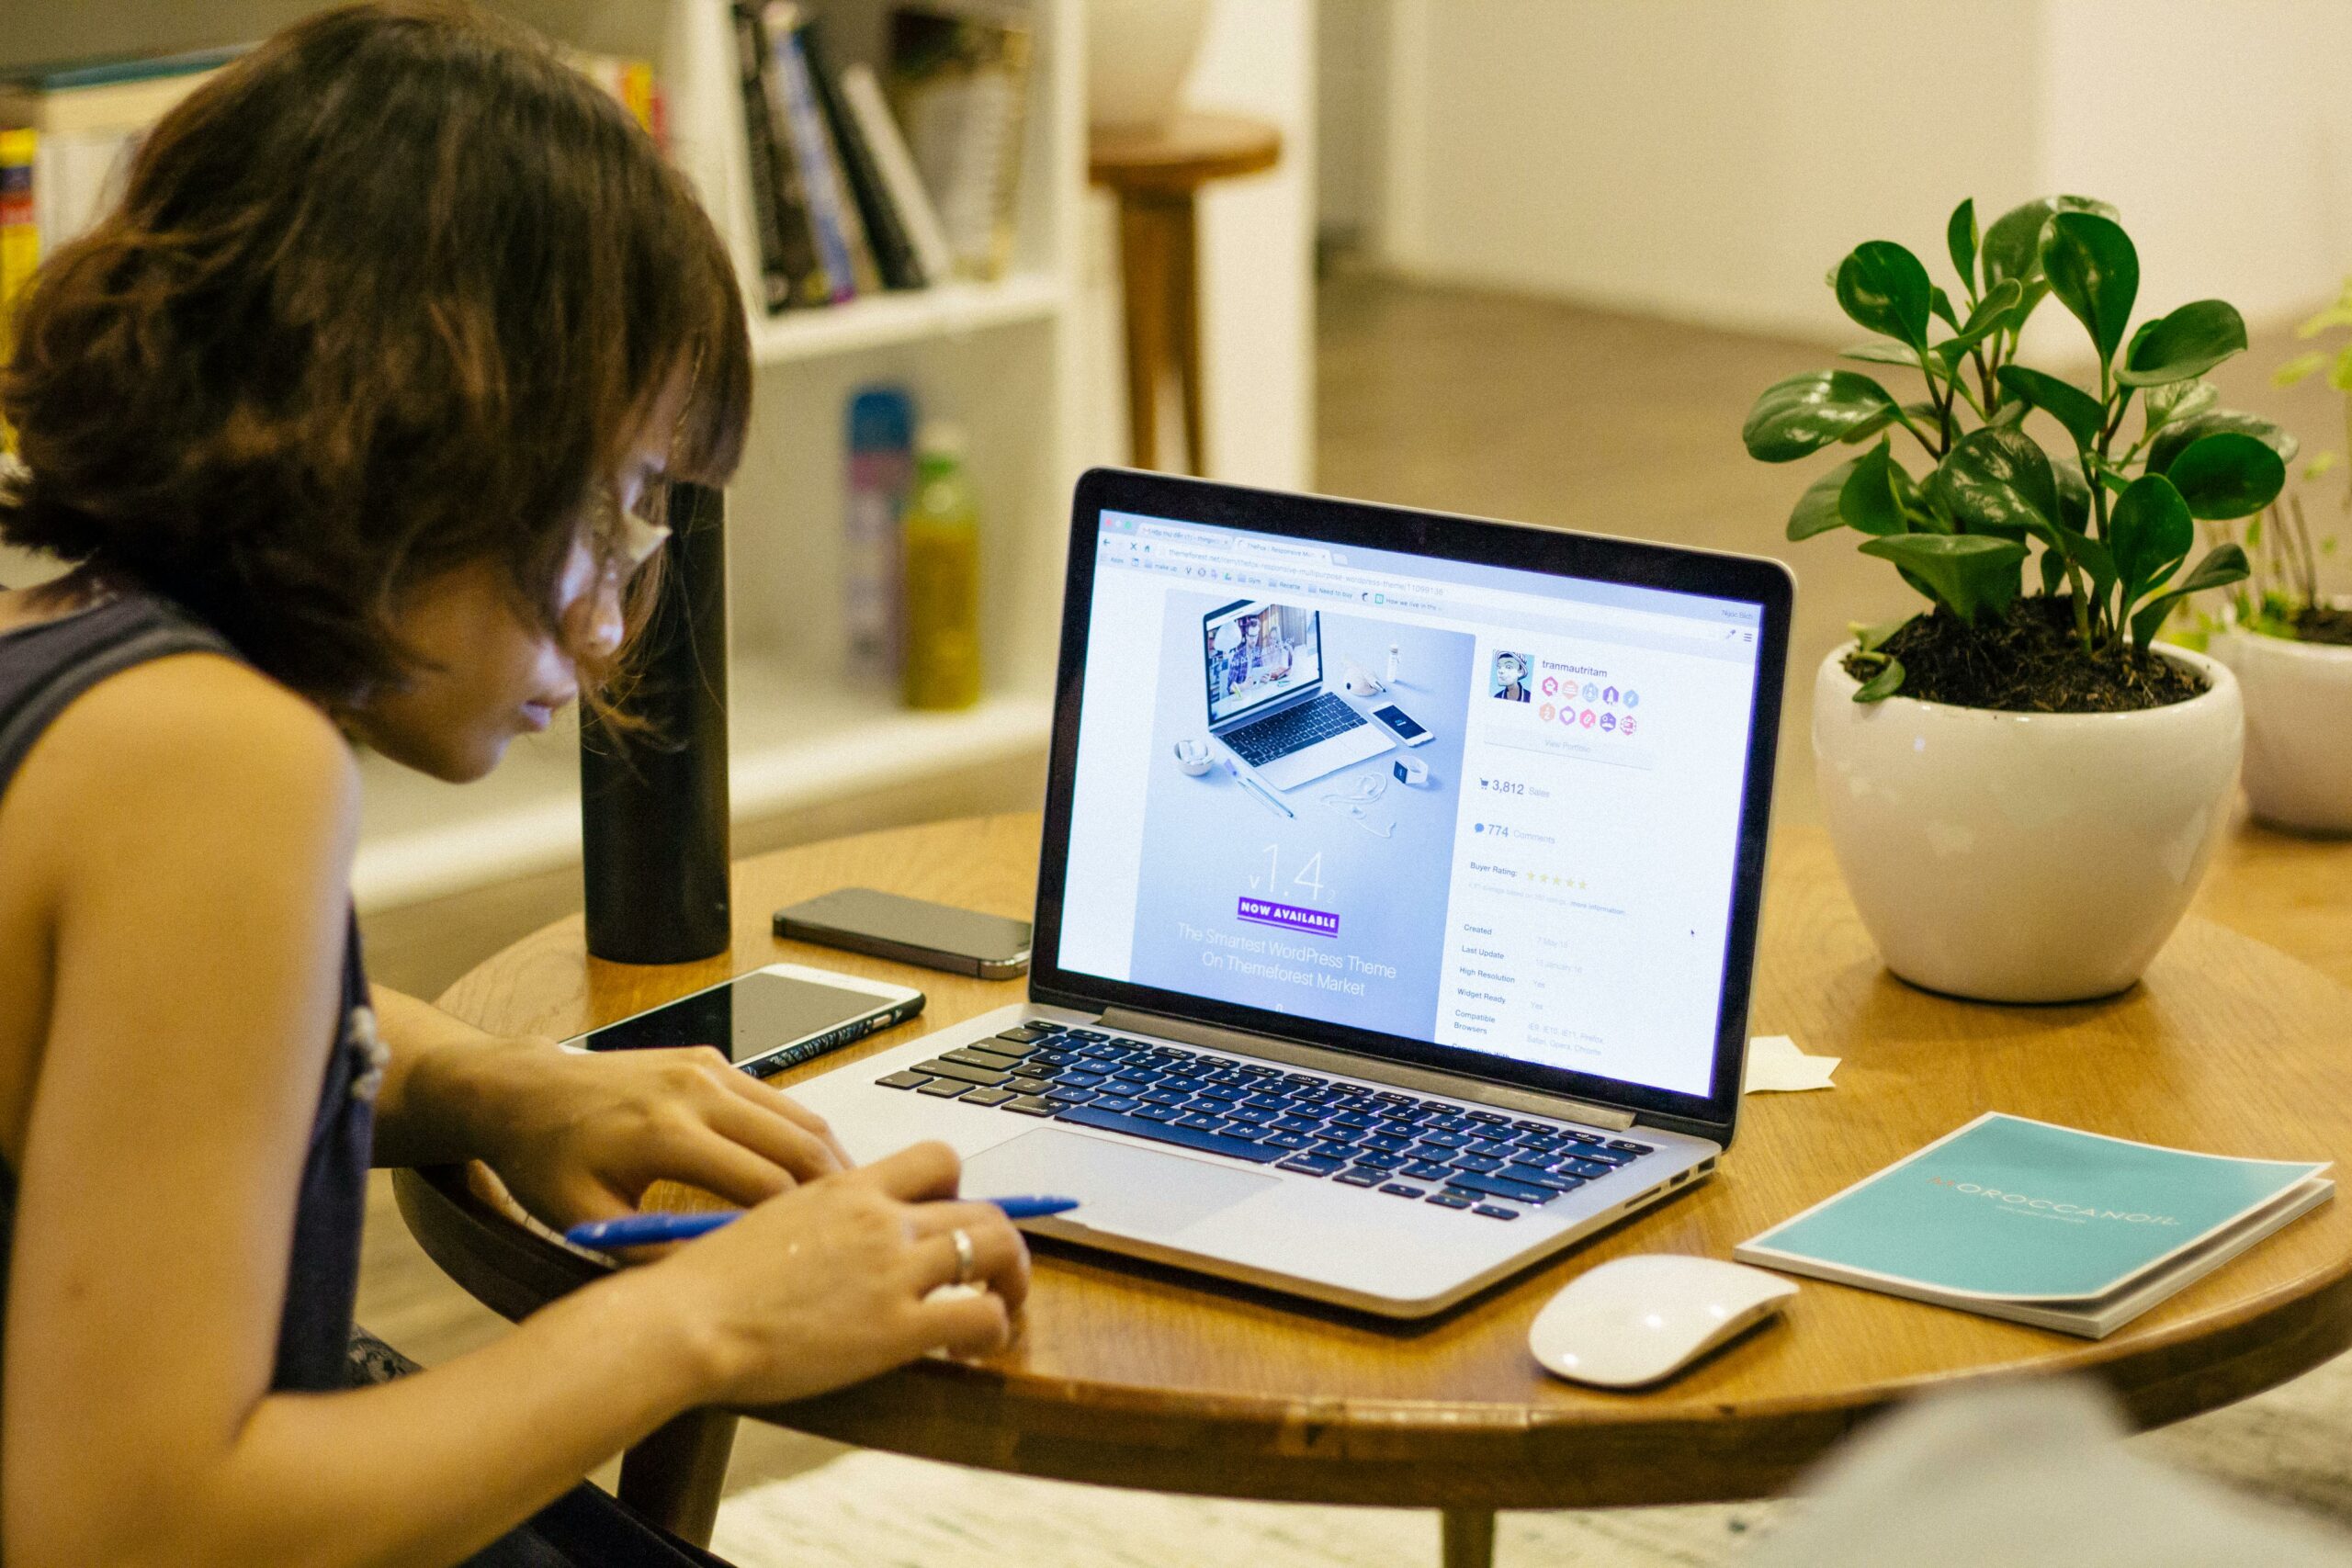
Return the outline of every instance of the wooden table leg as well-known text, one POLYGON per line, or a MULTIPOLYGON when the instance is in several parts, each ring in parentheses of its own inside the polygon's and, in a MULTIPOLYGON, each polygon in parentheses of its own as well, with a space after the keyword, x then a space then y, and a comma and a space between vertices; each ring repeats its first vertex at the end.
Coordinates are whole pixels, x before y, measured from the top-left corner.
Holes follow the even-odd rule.
POLYGON ((1492 1568, 1496 1514, 1488 1508, 1448 1508, 1442 1512, 1442 1568, 1492 1568))
POLYGON ((1186 473, 1204 477, 1208 471, 1207 442, 1203 407, 1203 378, 1195 197, 1189 193, 1180 198, 1169 198, 1164 218, 1169 252, 1168 311, 1178 378, 1186 446, 1186 473))
POLYGON ((734 1414, 712 1410, 694 1410, 674 1418, 628 1450, 624 1456, 618 1492, 620 1498, 645 1517, 695 1545, 708 1548, 738 1419, 734 1414))
POLYGON ((1158 393, 1169 364, 1170 235, 1161 203, 1142 193, 1123 193, 1119 200, 1120 244, 1132 465, 1148 469, 1157 467, 1158 393))

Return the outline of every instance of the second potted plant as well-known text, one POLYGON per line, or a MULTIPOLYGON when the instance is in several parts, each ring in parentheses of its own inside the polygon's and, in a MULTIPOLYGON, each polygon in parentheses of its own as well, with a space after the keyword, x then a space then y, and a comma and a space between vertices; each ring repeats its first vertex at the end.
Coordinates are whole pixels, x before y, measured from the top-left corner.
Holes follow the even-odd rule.
POLYGON ((2239 691, 2227 668, 2195 653, 2152 646, 2153 634, 2181 598, 2246 576, 2244 549, 2225 542, 2190 565, 2196 521, 2256 515, 2281 490, 2288 437, 2267 423, 2217 408, 2203 374, 2246 345, 2240 314, 2222 300, 2196 300, 2132 328, 2139 270, 2136 250, 2107 205, 2061 196, 2019 206, 1980 232, 1971 201, 1953 211, 1945 237, 1960 288, 1947 295, 1909 249, 1880 240, 1856 247, 1829 279, 1845 313, 1878 336, 1846 355, 1917 375, 1927 396, 1906 402, 1854 369, 1816 370, 1776 383, 1759 397, 1742 434, 1752 457, 1787 462, 1842 443, 1865 449, 1815 479, 1791 513, 1792 539, 1849 527, 1929 603, 1906 621, 1861 629, 1817 671, 1813 734, 1823 804, 1843 875, 1888 968, 1916 985, 1964 997, 2011 1003, 2086 1000, 2132 985, 2184 912, 2228 815, 2243 737, 2239 691), (2052 295, 2088 332, 2098 370, 2092 388, 2015 362, 2024 323, 2052 295), (1894 447, 1899 434, 1929 459, 1916 477, 1894 447), (2060 444, 2052 460, 2028 421, 2060 444))

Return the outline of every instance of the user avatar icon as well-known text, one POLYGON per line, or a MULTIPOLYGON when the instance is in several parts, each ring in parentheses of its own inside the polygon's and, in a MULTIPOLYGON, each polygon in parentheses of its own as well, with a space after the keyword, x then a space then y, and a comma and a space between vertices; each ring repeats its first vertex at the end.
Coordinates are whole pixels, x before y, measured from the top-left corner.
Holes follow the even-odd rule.
POLYGON ((1531 699, 1527 682, 1532 661, 1527 654, 1500 649, 1494 656, 1490 678, 1490 696, 1501 700, 1525 703, 1531 699))
POLYGON ((1602 694, 1602 700, 1607 703, 1613 704, 1619 700, 1619 690, 1612 685, 1604 688, 1602 694))
POLYGON ((1637 692, 1629 688, 1623 694, 1623 705, 1629 708, 1637 707, 1639 701, 1637 692))
POLYGON ((1584 700, 1589 703, 1596 700, 1599 694, 1599 688, 1595 682, 1588 681, 1582 688, 1582 695, 1584 700))
POLYGON ((1596 710, 1587 709, 1580 714, 1578 722, 1583 728, 1589 728, 1594 727, 1596 723, 1596 710))
POLYGON ((1602 730, 1613 732, 1617 727, 1617 716, 1612 713, 1605 713, 1600 720, 1600 727, 1602 730))

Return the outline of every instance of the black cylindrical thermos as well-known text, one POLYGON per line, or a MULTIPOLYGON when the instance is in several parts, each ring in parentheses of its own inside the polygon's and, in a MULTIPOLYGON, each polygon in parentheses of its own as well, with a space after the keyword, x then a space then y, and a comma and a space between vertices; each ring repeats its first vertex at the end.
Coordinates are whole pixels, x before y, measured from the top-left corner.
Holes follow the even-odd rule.
POLYGON ((635 656, 641 673, 626 706, 646 728, 619 732, 583 713, 582 724, 582 831, 586 939, 591 956, 615 962, 649 964, 693 962, 720 954, 730 946, 729 850, 723 493, 707 487, 673 482, 668 495, 669 540, 658 602, 635 656))

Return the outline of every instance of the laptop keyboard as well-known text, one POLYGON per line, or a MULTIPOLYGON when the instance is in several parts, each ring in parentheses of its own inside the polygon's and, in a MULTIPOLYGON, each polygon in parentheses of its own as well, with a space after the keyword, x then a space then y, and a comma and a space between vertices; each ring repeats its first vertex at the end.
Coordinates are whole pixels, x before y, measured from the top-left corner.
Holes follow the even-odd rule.
POLYGON ((1521 1118, 1251 1062, 1035 1020, 876 1080, 886 1087, 1227 1156, 1493 1219, 1510 1220, 1654 1152, 1647 1145, 1553 1121, 1521 1118))
POLYGON ((1326 739, 1365 725, 1368 721, 1335 694, 1326 692, 1312 700, 1218 738, 1251 766, 1261 765, 1326 739))

